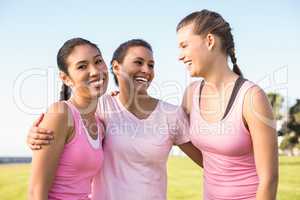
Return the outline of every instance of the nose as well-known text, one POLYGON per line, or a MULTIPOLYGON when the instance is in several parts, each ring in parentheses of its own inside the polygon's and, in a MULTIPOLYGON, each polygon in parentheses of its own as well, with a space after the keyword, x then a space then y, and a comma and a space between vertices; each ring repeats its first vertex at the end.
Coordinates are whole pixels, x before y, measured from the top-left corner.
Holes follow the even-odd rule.
POLYGON ((152 70, 153 69, 149 66, 147 66, 149 65, 145 63, 142 68, 141 71, 146 74, 150 74, 152 70))
POLYGON ((103 64, 99 66, 100 65, 92 65, 91 68, 90 72, 91 76, 99 75, 99 74, 107 71, 107 67, 105 63, 103 63, 103 64))
POLYGON ((178 60, 181 61, 184 59, 184 55, 183 52, 180 52, 178 56, 178 60))
POLYGON ((100 71, 100 67, 96 65, 92 65, 90 69, 90 74, 91 76, 95 76, 99 75, 100 71))

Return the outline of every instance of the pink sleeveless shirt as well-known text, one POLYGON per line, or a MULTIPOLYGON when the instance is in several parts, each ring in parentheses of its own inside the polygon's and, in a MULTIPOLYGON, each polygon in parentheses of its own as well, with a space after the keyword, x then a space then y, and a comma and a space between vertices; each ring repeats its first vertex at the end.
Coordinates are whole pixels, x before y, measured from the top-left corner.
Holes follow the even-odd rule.
POLYGON ((199 105, 199 93, 201 83, 197 84, 194 92, 190 120, 190 125, 191 141, 197 148, 201 150, 203 154, 204 174, 204 200, 246 200, 255 199, 259 181, 257 175, 253 152, 251 137, 243 122, 242 115, 243 102, 245 94, 254 84, 248 81, 245 81, 237 93, 237 94, 229 111, 221 121, 210 123, 201 117, 199 105))
POLYGON ((92 139, 88 133, 84 125, 79 112, 70 102, 65 101, 71 111, 74 123, 74 136, 69 143, 65 144, 64 149, 60 157, 55 177, 48 195, 49 200, 86 200, 90 199, 91 187, 91 182, 93 178, 98 172, 99 175, 103 160, 103 151, 102 146, 103 132, 104 130, 102 124, 99 119, 97 119, 98 133, 98 139, 96 140, 92 139))

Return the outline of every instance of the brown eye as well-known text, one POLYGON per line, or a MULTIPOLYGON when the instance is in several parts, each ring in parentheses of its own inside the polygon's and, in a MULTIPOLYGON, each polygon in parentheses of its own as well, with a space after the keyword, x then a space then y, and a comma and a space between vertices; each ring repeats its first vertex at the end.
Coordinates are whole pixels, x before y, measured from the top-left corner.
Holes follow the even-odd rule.
POLYGON ((103 60, 101 59, 97 59, 95 63, 95 64, 99 64, 103 63, 103 60))
POLYGON ((154 64, 149 64, 147 65, 151 68, 154 68, 154 64))
POLYGON ((142 65, 143 64, 142 61, 137 61, 133 62, 136 63, 138 65, 142 65))
POLYGON ((76 68, 80 70, 87 68, 86 67, 88 66, 84 65, 80 65, 76 68))

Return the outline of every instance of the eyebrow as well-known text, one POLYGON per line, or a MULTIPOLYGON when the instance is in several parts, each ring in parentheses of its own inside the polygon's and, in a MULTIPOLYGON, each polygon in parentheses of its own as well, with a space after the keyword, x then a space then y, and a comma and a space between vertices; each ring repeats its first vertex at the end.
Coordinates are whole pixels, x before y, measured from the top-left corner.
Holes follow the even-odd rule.
MULTIPOLYGON (((145 59, 141 57, 137 57, 134 59, 138 59, 144 61, 145 59)), ((154 64, 154 60, 150 60, 149 62, 153 62, 154 64)))
POLYGON ((98 55, 94 56, 94 58, 98 57, 102 57, 102 55, 100 54, 96 54, 98 55))
POLYGON ((85 60, 83 60, 78 62, 77 61, 76 65, 83 64, 85 64, 89 62, 85 60))
MULTIPOLYGON (((81 64, 85 64, 89 62, 86 60, 80 60, 82 61, 78 61, 76 64, 76 65, 81 64)), ((101 54, 97 54, 97 55, 93 57, 94 59, 98 57, 102 57, 102 55, 101 54)))

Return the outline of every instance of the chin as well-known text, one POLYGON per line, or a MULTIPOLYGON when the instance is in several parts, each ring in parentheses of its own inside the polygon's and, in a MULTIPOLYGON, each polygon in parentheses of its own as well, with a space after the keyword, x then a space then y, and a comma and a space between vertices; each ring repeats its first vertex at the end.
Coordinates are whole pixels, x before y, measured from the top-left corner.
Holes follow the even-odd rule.
POLYGON ((93 98, 98 98, 105 94, 105 92, 104 91, 100 91, 94 94, 96 95, 93 95, 93 98))
POLYGON ((103 94, 99 91, 92 91, 94 92, 89 92, 91 93, 87 94, 87 98, 92 99, 98 98, 103 94))
POLYGON ((194 71, 190 71, 190 77, 197 77, 197 73, 194 71))
POLYGON ((191 77, 203 77, 203 70, 193 70, 195 71, 191 71, 190 74, 191 77))
POLYGON ((147 89, 149 88, 139 88, 136 90, 137 94, 139 94, 143 95, 147 94, 147 89))

